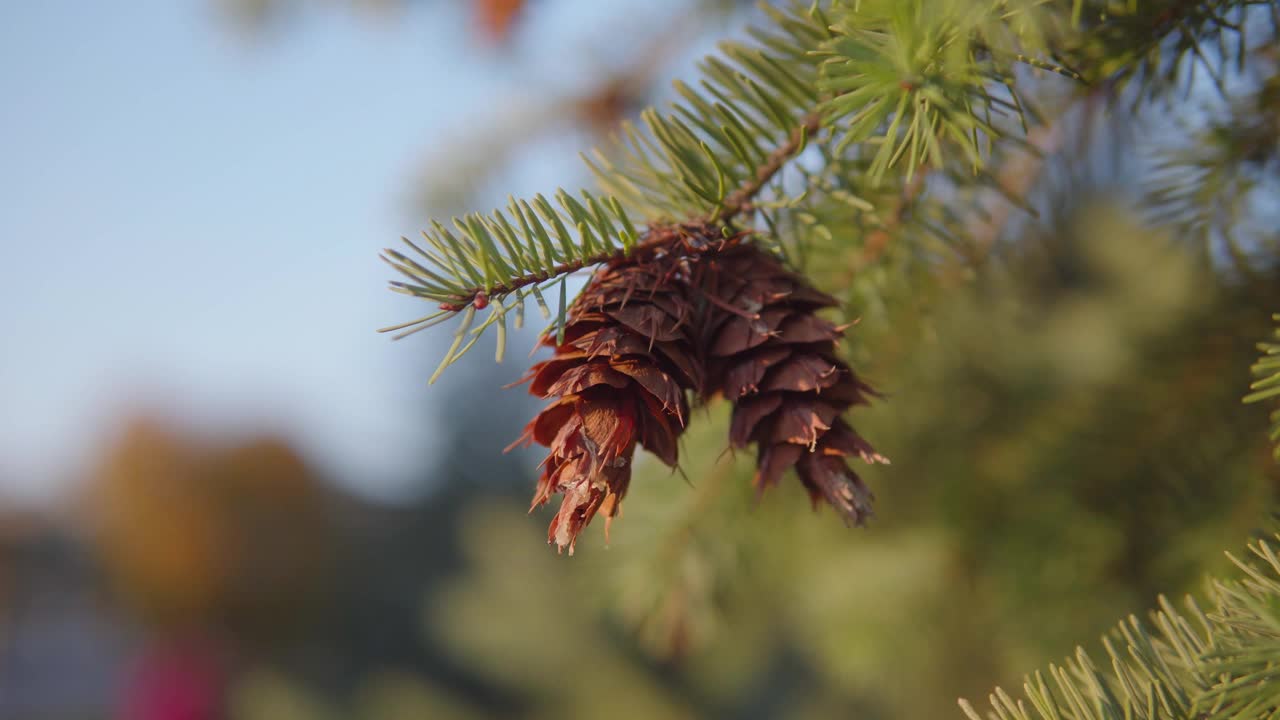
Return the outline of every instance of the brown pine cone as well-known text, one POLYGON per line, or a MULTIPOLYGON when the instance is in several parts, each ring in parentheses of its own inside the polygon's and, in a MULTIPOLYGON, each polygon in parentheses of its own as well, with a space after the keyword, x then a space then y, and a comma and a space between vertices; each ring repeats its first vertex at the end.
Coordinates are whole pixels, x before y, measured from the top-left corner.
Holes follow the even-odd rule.
POLYGON ((568 310, 563 341, 557 345, 554 335, 543 337, 541 344, 556 347, 553 358, 534 365, 526 377, 531 394, 556 400, 532 420, 514 446, 536 442, 550 449, 539 479, 532 508, 546 503, 555 492, 565 496, 548 532, 548 541, 573 554, 575 539, 598 511, 606 516, 606 538, 610 521, 617 513, 630 481, 634 450, 637 442, 671 467, 678 461, 677 441, 690 411, 686 391, 700 389, 703 377, 692 346, 694 312, 682 267, 675 258, 648 257, 644 262, 629 260, 601 267, 568 310))
POLYGON ((761 491, 777 482, 786 470, 793 466, 815 505, 822 499, 834 506, 849 524, 861 525, 871 514, 872 495, 845 459, 855 455, 867 462, 887 462, 841 417, 851 406, 865 404, 875 393, 838 356, 835 344, 845 329, 815 315, 818 310, 838 304, 833 298, 812 288, 804 278, 785 269, 775 256, 745 242, 703 259, 702 289, 711 304, 702 331, 708 357, 708 392, 722 392, 734 405, 729 441, 738 449, 757 442, 758 454, 757 488, 761 491))

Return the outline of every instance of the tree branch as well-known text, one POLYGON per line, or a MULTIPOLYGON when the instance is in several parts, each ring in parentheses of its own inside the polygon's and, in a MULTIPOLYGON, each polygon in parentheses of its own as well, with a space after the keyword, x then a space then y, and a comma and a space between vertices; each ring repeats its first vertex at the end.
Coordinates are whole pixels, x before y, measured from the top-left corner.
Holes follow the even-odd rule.
POLYGON ((724 198, 718 211, 713 218, 727 223, 741 212, 752 207, 751 203, 764 187, 806 143, 808 138, 817 132, 821 125, 821 116, 815 112, 806 116, 801 123, 790 135, 787 141, 774 150, 757 170, 754 176, 724 198))
POLYGON ((525 275, 505 283, 495 285, 487 290, 479 287, 468 289, 465 293, 453 296, 457 302, 440 303, 440 309, 455 312, 463 310, 470 305, 475 305, 477 309, 484 309, 490 296, 502 297, 527 287, 597 265, 629 258, 644 257, 668 250, 681 243, 686 254, 695 255, 715 249, 719 245, 690 243, 683 242, 703 224, 696 223, 651 226, 646 233, 646 238, 632 247, 629 252, 622 249, 600 253, 557 265, 548 271, 525 275))
MULTIPOLYGON (((488 288, 474 287, 452 297, 454 301, 439 304, 441 310, 457 312, 471 305, 481 310, 487 305, 490 296, 505 296, 521 289, 593 266, 637 255, 644 255, 669 248, 689 234, 680 230, 684 225, 651 226, 645 239, 632 247, 630 253, 621 249, 600 253, 557 265, 547 271, 523 276, 488 288)), ((752 177, 726 196, 709 220, 727 225, 737 215, 754 208, 753 200, 820 128, 821 116, 815 112, 806 116, 783 143, 771 152, 752 177)), ((693 253, 703 252, 709 247, 692 245, 685 248, 693 253)))

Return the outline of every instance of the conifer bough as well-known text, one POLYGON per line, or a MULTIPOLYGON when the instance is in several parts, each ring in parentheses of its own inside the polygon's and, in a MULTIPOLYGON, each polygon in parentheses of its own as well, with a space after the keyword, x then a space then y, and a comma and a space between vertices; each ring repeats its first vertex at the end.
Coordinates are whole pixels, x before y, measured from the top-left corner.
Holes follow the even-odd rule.
MULTIPOLYGON (((882 251, 890 232, 901 236, 908 209, 934 200, 920 177, 926 168, 958 182, 1005 191, 986 166, 1005 147, 1022 146, 1035 113, 1019 82, 1019 68, 1052 71, 1089 85, 1114 88, 1141 74, 1171 78, 1180 65, 1163 60, 1164 37, 1177 34, 1176 51, 1189 55, 1208 32, 1237 32, 1231 13, 1261 0, 1060 0, 818 0, 786 10, 763 5, 768 27, 750 30, 753 43, 728 42, 703 62, 697 86, 676 82, 679 101, 669 114, 647 109, 641 129, 625 123, 617 145, 587 159, 603 192, 509 201, 505 209, 435 223, 407 253, 387 249, 382 258, 405 278, 391 289, 432 302, 438 311, 392 328, 399 338, 460 316, 454 337, 432 381, 493 326, 501 358, 509 319, 519 328, 530 297, 551 323, 541 342, 555 348, 554 358, 533 368, 531 391, 556 400, 531 425, 524 439, 550 448, 534 504, 566 495, 549 535, 554 544, 572 549, 577 532, 599 511, 612 518, 629 484, 631 458, 638 444, 673 465, 689 402, 722 392, 734 403, 733 446, 757 445, 761 487, 793 467, 814 498, 830 502, 853 524, 869 515, 870 494, 845 463, 847 456, 882 461, 841 417, 872 394, 838 357, 835 344, 842 330, 813 315, 833 303, 770 254, 788 244, 806 253, 815 238, 834 236, 813 211, 821 198, 851 208, 853 224, 882 251), (570 306, 565 279, 569 273, 601 267, 583 295, 570 306), (905 189, 896 213, 869 199, 896 195, 895 187, 905 189), (804 184, 795 197, 783 170, 794 165, 804 184), (1131 50, 1116 64, 1112 47, 1123 40, 1131 50), (744 234, 736 223, 744 221, 771 232, 744 234), (808 236, 777 231, 804 225, 808 236), (559 296, 554 314, 544 293, 559 296)), ((935 206, 943 226, 921 214, 921 229, 963 250, 963 218, 935 206)))
MULTIPOLYGON (((678 463, 676 440, 687 422, 689 403, 730 387, 735 405, 733 444, 759 446, 759 487, 773 484, 793 465, 814 499, 830 502, 853 524, 869 516, 870 494, 844 462, 847 455, 880 460, 838 415, 870 392, 836 356, 834 343, 841 330, 812 314, 835 302, 812 288, 731 224, 740 216, 759 212, 756 201, 824 126, 848 114, 849 107, 825 104, 849 89, 826 90, 819 79, 817 49, 841 32, 819 3, 787 12, 766 7, 774 27, 754 34, 758 45, 723 44, 725 59, 708 58, 700 91, 678 83, 683 101, 671 116, 645 112, 646 133, 627 127, 615 152, 589 160, 608 196, 556 194, 555 205, 540 195, 529 201, 510 200, 506 210, 455 219, 452 229, 435 222, 421 245, 405 240, 414 256, 388 249, 382 258, 409 281, 392 283, 393 290, 435 302, 438 312, 389 329, 401 337, 461 315, 453 342, 432 379, 468 350, 489 325, 497 328, 499 357, 504 350, 508 313, 519 327, 526 299, 532 296, 548 319, 552 316, 543 292, 559 292, 559 310, 540 343, 556 348, 554 356, 529 371, 530 392, 554 401, 530 423, 521 441, 549 447, 533 505, 565 496, 549 531, 549 541, 572 551, 576 536, 597 512, 613 518, 627 489, 636 445, 645 447, 670 466, 678 463), (566 275, 599 265, 595 276, 571 307, 566 299, 566 275), (650 220, 644 234, 633 225, 632 213, 650 220), (478 310, 489 316, 474 328, 478 310)), ((916 143, 907 160, 916 165, 929 146, 916 143)), ((882 154, 881 171, 903 153, 882 154)))
MULTIPOLYGON (((1251 393, 1244 398, 1244 402, 1248 403, 1274 400, 1280 397, 1280 314, 1275 314, 1272 319, 1279 325, 1273 334, 1277 342, 1264 342, 1257 344, 1262 356, 1252 367, 1252 373, 1259 378, 1250 386, 1251 393)), ((1272 427, 1270 437, 1275 446, 1273 452, 1276 459, 1280 462, 1280 407, 1271 412, 1272 427)))

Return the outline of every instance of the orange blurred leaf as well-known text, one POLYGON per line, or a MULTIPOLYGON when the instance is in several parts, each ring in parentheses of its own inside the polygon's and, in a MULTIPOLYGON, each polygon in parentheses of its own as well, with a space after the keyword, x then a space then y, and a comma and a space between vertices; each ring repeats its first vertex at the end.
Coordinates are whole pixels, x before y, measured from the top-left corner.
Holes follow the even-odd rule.
POLYGON ((525 5, 525 0, 473 0, 473 7, 480 29, 486 34, 487 39, 495 43, 501 43, 506 41, 510 34, 516 19, 525 5))

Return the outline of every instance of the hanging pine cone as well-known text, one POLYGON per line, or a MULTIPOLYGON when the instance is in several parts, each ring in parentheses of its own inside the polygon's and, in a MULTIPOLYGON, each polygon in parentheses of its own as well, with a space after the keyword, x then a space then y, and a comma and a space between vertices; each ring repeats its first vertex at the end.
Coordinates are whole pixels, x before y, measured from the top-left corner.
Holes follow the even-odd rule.
POLYGON ((689 225, 662 229, 672 240, 638 256, 609 263, 599 269, 568 311, 562 341, 546 335, 540 343, 556 349, 553 358, 533 365, 525 379, 531 394, 555 400, 532 420, 514 446, 536 442, 549 448, 532 502, 535 509, 558 493, 565 496, 548 532, 548 542, 573 552, 576 537, 598 512, 606 516, 606 527, 618 512, 631 480, 631 463, 638 443, 673 468, 677 462, 677 441, 689 412, 689 393, 700 399, 720 391, 735 404, 729 439, 734 447, 758 446, 757 487, 763 492, 793 466, 815 504, 825 499, 851 524, 861 524, 870 516, 872 495, 845 459, 855 455, 868 462, 886 462, 841 416, 875 394, 838 356, 835 344, 844 331, 815 313, 837 303, 740 235, 727 239, 712 228, 689 225))
POLYGON ((708 356, 708 392, 721 391, 734 405, 730 434, 731 445, 742 449, 754 441, 758 447, 756 486, 761 491, 776 483, 788 468, 794 467, 816 506, 821 499, 835 507, 849 524, 861 525, 871 514, 872 495, 845 459, 854 455, 868 462, 887 462, 841 417, 853 405, 865 404, 874 393, 838 356, 835 343, 844 330, 815 314, 818 310, 838 304, 833 298, 812 288, 804 278, 785 269, 773 255, 745 242, 704 258, 703 290, 712 304, 702 329, 708 356))
POLYGON ((647 257, 644 261, 626 260, 601 267, 568 311, 562 342, 557 345, 554 335, 542 338, 541 344, 556 347, 553 358, 534 365, 526 377, 531 394, 556 400, 533 419, 514 446, 536 442, 549 448, 533 501, 533 508, 546 503, 555 492, 565 496, 548 532, 548 542, 573 552, 576 537, 598 511, 606 516, 606 535, 609 522, 617 513, 630 481, 632 460, 637 442, 672 468, 678 463, 677 441, 690 411, 685 391, 700 389, 703 377, 692 346, 693 312, 681 263, 675 257, 647 257))

